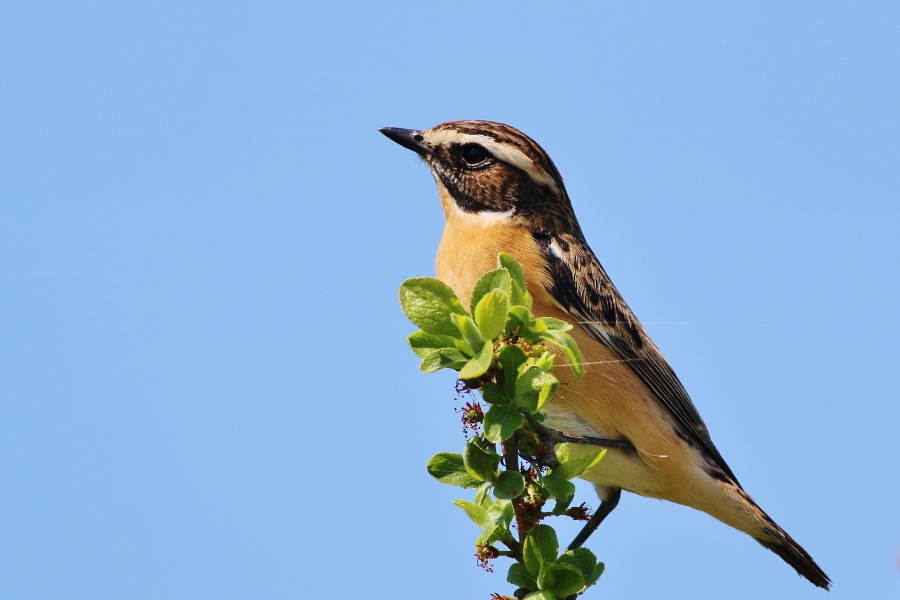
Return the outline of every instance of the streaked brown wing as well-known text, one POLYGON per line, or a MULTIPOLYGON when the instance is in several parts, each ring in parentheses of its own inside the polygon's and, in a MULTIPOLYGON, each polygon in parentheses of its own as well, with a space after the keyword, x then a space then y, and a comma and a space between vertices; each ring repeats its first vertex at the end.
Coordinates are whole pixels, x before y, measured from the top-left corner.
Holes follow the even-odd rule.
POLYGON ((703 450, 717 467, 736 484, 737 480, 713 443, 705 425, 681 382, 620 295, 586 242, 568 235, 554 237, 534 235, 544 251, 553 284, 547 287, 549 293, 564 307, 578 319, 579 323, 591 336, 614 352, 652 393, 657 402, 671 415, 679 427, 679 434, 689 443, 703 450))

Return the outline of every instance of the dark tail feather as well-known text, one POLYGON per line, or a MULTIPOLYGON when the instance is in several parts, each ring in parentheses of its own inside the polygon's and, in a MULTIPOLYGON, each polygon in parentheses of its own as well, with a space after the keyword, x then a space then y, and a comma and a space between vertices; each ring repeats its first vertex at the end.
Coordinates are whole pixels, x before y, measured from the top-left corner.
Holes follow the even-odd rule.
POLYGON ((831 580, 815 562, 810 555, 774 522, 770 522, 767 530, 776 540, 770 540, 756 539, 759 543, 776 554, 796 570, 798 574, 805 578, 815 585, 824 589, 830 590, 831 580))

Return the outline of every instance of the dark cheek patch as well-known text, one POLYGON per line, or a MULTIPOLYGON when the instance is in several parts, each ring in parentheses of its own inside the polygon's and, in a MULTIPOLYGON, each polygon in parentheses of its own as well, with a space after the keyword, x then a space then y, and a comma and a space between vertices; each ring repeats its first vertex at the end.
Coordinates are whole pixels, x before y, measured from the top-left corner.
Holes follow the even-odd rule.
POLYGON ((467 212, 504 212, 516 209, 518 205, 524 201, 523 184, 522 178, 524 174, 513 168, 501 163, 495 163, 485 168, 473 170, 441 167, 437 170, 442 181, 460 208, 467 212))

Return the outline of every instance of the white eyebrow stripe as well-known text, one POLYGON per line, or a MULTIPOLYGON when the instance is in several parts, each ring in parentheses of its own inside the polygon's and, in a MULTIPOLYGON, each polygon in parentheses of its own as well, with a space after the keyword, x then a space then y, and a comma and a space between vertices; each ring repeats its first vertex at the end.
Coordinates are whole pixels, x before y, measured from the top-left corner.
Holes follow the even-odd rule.
POLYGON ((558 191, 556 184, 550 176, 542 169, 536 166, 530 158, 520 150, 508 144, 503 144, 488 136, 482 135, 465 134, 452 130, 422 131, 426 141, 434 145, 440 145, 454 143, 462 145, 467 144, 477 144, 482 146, 497 159, 524 171, 537 183, 549 186, 558 191))

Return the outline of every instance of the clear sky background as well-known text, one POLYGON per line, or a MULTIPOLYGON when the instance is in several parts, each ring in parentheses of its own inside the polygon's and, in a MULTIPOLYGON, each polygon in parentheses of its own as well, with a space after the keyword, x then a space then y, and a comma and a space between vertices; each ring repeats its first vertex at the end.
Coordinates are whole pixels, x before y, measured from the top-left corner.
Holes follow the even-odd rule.
MULTIPOLYGON (((414 329, 400 311, 395 292, 404 278, 431 275, 443 220, 432 178, 414 156, 377 133, 381 126, 423 128, 451 119, 493 119, 515 125, 544 145, 562 172, 586 235, 614 281, 683 380, 728 462, 757 501, 814 556, 836 584, 828 597, 751 539, 691 509, 628 495, 589 545, 608 565, 593 598, 878 599, 900 597, 900 343, 900 6, 896 2, 612 3, 464 2, 180 2, 5 2, 0 11, 0 597, 14 599, 488 598, 490 592, 510 592, 502 560, 493 576, 477 569, 472 553, 476 529, 450 501, 463 493, 432 481, 423 468, 431 454, 462 448, 451 374, 421 375, 403 337, 414 329)), ((579 493, 596 506, 590 487, 579 493)))

